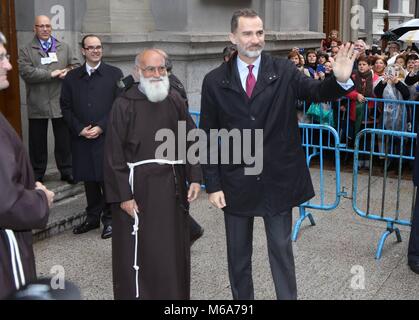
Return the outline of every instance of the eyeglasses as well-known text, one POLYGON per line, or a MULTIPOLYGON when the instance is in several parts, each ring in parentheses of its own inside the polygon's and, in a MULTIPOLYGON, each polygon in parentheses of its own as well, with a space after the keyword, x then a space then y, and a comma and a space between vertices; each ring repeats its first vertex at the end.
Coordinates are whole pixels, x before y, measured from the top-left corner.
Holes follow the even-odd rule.
POLYGON ((0 62, 2 62, 6 59, 10 61, 10 55, 8 54, 0 54, 0 62))
POLYGON ((51 27, 51 25, 49 24, 44 24, 40 25, 34 25, 38 28, 42 29, 46 28, 44 29, 50 29, 51 27))
POLYGON ((157 67, 149 66, 145 68, 141 68, 142 71, 147 73, 149 74, 153 74, 157 71, 156 70, 160 73, 158 74, 162 74, 166 72, 167 72, 167 70, 166 66, 159 66, 157 67))
POLYGON ((83 48, 88 51, 92 52, 96 50, 96 51, 100 51, 102 50, 102 46, 90 46, 83 48))

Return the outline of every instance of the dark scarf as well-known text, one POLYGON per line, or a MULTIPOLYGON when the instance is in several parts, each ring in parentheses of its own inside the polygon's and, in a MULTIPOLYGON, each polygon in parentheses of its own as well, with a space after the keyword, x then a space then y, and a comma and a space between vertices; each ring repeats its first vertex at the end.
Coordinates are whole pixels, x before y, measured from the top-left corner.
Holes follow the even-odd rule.
POLYGON ((365 97, 372 97, 373 95, 373 74, 371 70, 365 73, 362 73, 358 71, 354 74, 354 78, 353 76, 356 91, 361 94, 365 97))

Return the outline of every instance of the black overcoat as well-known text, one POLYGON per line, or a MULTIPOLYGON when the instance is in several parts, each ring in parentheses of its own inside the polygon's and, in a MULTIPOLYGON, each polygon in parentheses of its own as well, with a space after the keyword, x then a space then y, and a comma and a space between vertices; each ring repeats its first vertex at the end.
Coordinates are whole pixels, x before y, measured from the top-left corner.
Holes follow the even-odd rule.
POLYGON ((208 194, 223 190, 225 195, 227 206, 223 211, 234 214, 248 216, 264 216, 286 211, 307 201, 314 196, 314 192, 304 153, 302 148, 297 118, 296 99, 316 101, 331 101, 347 93, 336 81, 334 76, 322 81, 317 81, 304 76, 290 61, 272 57, 263 53, 256 86, 249 100, 241 84, 237 66, 237 57, 224 64, 207 74, 203 82, 202 93, 200 127, 206 131, 209 140, 209 129, 263 129, 263 171, 257 175, 244 175, 244 169, 253 165, 238 164, 216 165, 203 165, 204 177, 208 194))
POLYGON ((64 118, 71 132, 72 157, 73 161, 73 174, 76 181, 103 181, 103 168, 104 146, 108 117, 114 101, 121 91, 117 86, 117 82, 123 77, 122 71, 118 68, 109 65, 102 62, 98 69, 89 77, 85 65, 71 71, 66 77, 63 82, 60 103, 64 118), (82 130, 89 125, 98 126, 105 132, 96 139, 92 140, 87 139, 79 135, 82 130))

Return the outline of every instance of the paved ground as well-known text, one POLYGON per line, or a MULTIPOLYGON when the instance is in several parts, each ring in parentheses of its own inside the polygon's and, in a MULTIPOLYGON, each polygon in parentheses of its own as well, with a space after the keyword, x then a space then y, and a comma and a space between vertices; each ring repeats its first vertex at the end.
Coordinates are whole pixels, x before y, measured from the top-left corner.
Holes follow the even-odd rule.
MULTIPOLYGON (((419 276, 409 270, 406 259, 409 228, 401 227, 403 243, 396 243, 394 234, 390 236, 386 243, 381 260, 374 260, 377 243, 385 228, 385 224, 362 219, 353 212, 351 199, 343 198, 338 208, 329 212, 312 210, 317 224, 314 228, 304 222, 299 239, 294 244, 299 299, 359 299, 363 300, 382 299, 419 299, 419 276), (364 275, 364 284, 358 280, 364 275)), ((70 232, 66 232, 35 244, 38 272, 40 276, 48 276, 52 267, 61 264, 65 269, 67 279, 76 283, 80 288, 84 299, 112 299, 111 254, 111 240, 101 240, 99 229, 83 235, 75 236, 70 232)), ((192 248, 192 270, 191 297, 195 300, 231 299, 227 270, 224 224, 222 212, 212 207, 206 200, 204 193, 192 207, 191 213, 205 227, 205 234, 192 248)), ((269 268, 263 223, 262 219, 256 219, 254 237, 253 273, 256 299, 276 299, 269 268)), ((403 181, 399 202, 394 191, 397 186, 396 180, 389 180, 386 187, 385 211, 396 210, 398 202, 400 216, 409 220, 413 188, 410 181, 403 181)), ((380 213, 383 191, 382 180, 373 176, 370 193, 371 199, 370 213, 380 213)), ((327 172, 324 178, 325 192, 325 203, 334 203, 335 178, 332 172, 327 172)), ((366 210, 366 201, 368 193, 368 177, 364 175, 359 178, 358 195, 360 208, 366 210)), ((342 184, 350 196, 352 187, 352 173, 342 173, 342 184)), ((317 170, 312 170, 314 184, 318 186, 320 178, 317 170)), ((298 210, 294 211, 294 221, 298 215, 298 210)))

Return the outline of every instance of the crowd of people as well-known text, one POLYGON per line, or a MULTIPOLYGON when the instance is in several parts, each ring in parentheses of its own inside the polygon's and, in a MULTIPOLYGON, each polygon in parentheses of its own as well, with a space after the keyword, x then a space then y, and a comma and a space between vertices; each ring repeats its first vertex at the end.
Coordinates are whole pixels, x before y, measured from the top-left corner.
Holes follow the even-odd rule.
MULTIPOLYGON (((0 247, 8 254, 0 255, 0 298, 5 298, 35 278, 35 271, 30 229, 44 227, 54 195, 43 184, 47 158, 46 130, 50 119, 54 127, 56 161, 62 179, 70 183, 84 182, 88 207, 86 220, 73 230, 74 234, 84 233, 103 225, 102 239, 112 238, 112 260, 114 295, 115 299, 190 299, 190 246, 204 231, 189 215, 189 206, 198 196, 204 181, 210 204, 224 211, 229 279, 233 298, 243 300, 254 299, 252 272, 252 243, 254 219, 259 216, 264 220, 271 271, 278 299, 297 299, 297 290, 294 260, 291 239, 292 209, 314 197, 314 190, 299 136, 297 113, 301 100, 311 105, 348 96, 353 103, 342 108, 348 108, 355 133, 360 127, 358 119, 366 98, 375 96, 408 99, 417 93, 411 89, 418 82, 419 58, 414 51, 398 52, 396 47, 389 47, 387 58, 369 49, 363 41, 342 44, 335 30, 323 42, 319 51, 294 48, 286 59, 276 58, 264 53, 265 35, 262 18, 252 9, 241 9, 234 12, 231 20, 230 45, 223 52, 223 63, 205 76, 202 87, 200 128, 209 138, 214 130, 264 129, 263 154, 263 171, 257 175, 246 175, 247 159, 243 158, 240 164, 214 163, 211 157, 211 145, 207 144, 207 161, 201 165, 179 156, 177 149, 184 143, 190 146, 192 141, 177 141, 173 158, 161 159, 155 156, 161 144, 155 136, 162 129, 171 129, 180 140, 179 122, 185 122, 187 134, 196 128, 189 113, 185 88, 173 73, 170 58, 164 51, 156 48, 147 49, 136 56, 132 75, 124 79, 121 70, 102 61, 104 48, 98 35, 86 35, 81 42, 81 52, 86 62, 80 64, 67 45, 53 37, 50 19, 46 16, 35 17, 33 40, 20 50, 18 71, 26 84, 29 115, 29 161, 21 143, 4 119, 0 117, 0 180, 9 188, 0 196, 0 247), (386 67, 393 60, 397 73, 388 73, 386 67), (19 247, 26 250, 26 260, 20 260, 19 247)), ((11 68, 4 45, 5 37, 0 37, 1 90, 7 88, 7 73, 11 68)), ((419 256, 415 240, 409 250, 409 265, 419 273, 419 256)))
MULTIPOLYGON (((401 43, 394 41, 389 42, 384 51, 376 45, 369 46, 361 38, 353 43, 357 56, 353 70, 352 78, 356 88, 346 96, 350 101, 350 106, 342 104, 341 113, 348 111, 352 126, 352 131, 349 135, 352 139, 360 130, 361 121, 365 120, 363 115, 367 113, 370 119, 373 115, 376 121, 380 123, 379 127, 388 130, 410 131, 414 125, 416 129, 417 119, 413 119, 414 112, 413 107, 409 107, 404 111, 400 104, 393 108, 383 105, 377 110, 373 110, 375 106, 371 101, 366 105, 366 98, 379 98, 403 101, 417 101, 419 97, 418 75, 419 69, 419 50, 414 44, 406 49, 401 51, 401 43), (402 119, 403 113, 407 114, 403 124, 402 119), (366 107, 370 112, 364 112, 366 107)), ((341 43, 338 30, 332 30, 327 39, 323 39, 318 50, 306 50, 295 47, 287 56, 305 76, 321 81, 333 74, 333 67, 334 59, 341 43)), ((300 106, 300 121, 307 121, 303 117, 310 106, 309 101, 305 110, 300 106)))

